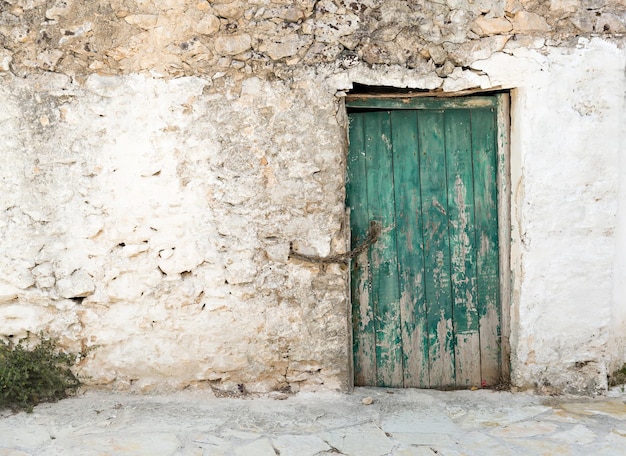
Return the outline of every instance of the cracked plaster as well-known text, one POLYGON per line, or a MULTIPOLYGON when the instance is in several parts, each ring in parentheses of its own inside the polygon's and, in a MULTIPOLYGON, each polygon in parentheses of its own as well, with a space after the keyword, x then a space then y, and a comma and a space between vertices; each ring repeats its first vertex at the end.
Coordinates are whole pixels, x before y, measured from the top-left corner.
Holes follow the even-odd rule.
POLYGON ((595 391, 606 387, 606 373, 626 360, 623 270, 625 259, 623 197, 624 164, 619 161, 619 120, 624 118, 623 90, 625 8, 622 1, 606 0, 582 3, 577 0, 529 1, 311 1, 93 1, 0 0, 0 47, 1 231, 0 312, 5 337, 43 330, 54 332, 68 349, 99 347, 78 367, 92 385, 149 390, 207 385, 228 390, 244 383, 249 391, 279 389, 344 389, 349 387, 346 269, 337 265, 321 267, 287 259, 290 242, 305 253, 323 256, 346 249, 342 172, 346 122, 340 96, 356 84, 445 91, 503 88, 513 90, 511 146, 514 227, 513 232, 512 383, 552 391, 595 391), (595 307, 593 319, 584 310, 595 307))

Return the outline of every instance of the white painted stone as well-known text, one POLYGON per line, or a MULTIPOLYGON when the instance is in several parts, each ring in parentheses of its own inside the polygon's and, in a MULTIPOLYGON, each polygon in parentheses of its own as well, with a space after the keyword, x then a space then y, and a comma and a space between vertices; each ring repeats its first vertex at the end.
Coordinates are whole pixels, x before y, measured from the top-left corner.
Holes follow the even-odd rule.
POLYGON ((159 267, 164 273, 168 275, 185 272, 190 272, 203 262, 203 257, 199 251, 198 247, 189 242, 180 241, 182 242, 174 249, 169 249, 161 251, 159 255, 160 259, 158 262, 159 267), (164 252, 169 252, 167 256, 160 254, 164 252))
POLYGON ((547 2, 479 0, 425 2, 418 10, 405 2, 334 2, 242 1, 189 2, 185 0, 110 2, 115 15, 90 14, 95 6, 74 4, 36 0, 11 0, 0 26, 8 44, 0 52, 0 253, 1 313, 9 319, 2 331, 55 329, 70 346, 88 340, 100 351, 81 365, 95 383, 149 387, 210 381, 252 384, 269 391, 289 378, 301 389, 345 388, 349 383, 346 269, 288 260, 288 245, 322 256, 345 250, 344 175, 347 120, 339 94, 357 84, 454 92, 467 89, 511 89, 512 279, 511 337, 514 384, 547 392, 564 390, 592 392, 606 388, 606 374, 626 362, 626 216, 624 212, 626 170, 620 153, 624 139, 624 75, 623 16, 615 2, 563 0, 547 2), (72 282, 75 270, 88 275, 72 282), (515 37, 510 37, 509 21, 515 22, 515 37), (63 297, 85 298, 80 305, 63 297), (592 31, 607 39, 589 38, 592 31), (25 13, 41 6, 41 14, 25 13))
POLYGON ((10 65, 13 59, 12 58, 12 53, 11 53, 7 50, 3 48, 0 48, 0 73, 3 72, 8 72, 10 69, 10 65))
POLYGON ((56 282, 56 287, 60 296, 66 298, 85 297, 93 293, 95 286, 92 278, 85 270, 77 270, 68 277, 64 277, 56 282))
POLYGON ((606 375, 602 361, 594 361, 589 372, 575 368, 575 361, 593 360, 611 352, 608 358, 623 357, 619 327, 624 328, 623 295, 617 297, 613 289, 623 289, 623 278, 610 272, 623 253, 614 246, 622 241, 613 238, 615 228, 622 234, 623 220, 616 218, 616 208, 624 203, 617 187, 623 170, 616 152, 624 134, 621 124, 625 107, 622 99, 613 97, 613 93, 624 89, 626 83, 620 72, 626 61, 624 51, 610 43, 595 38, 572 53, 553 48, 548 54, 519 49, 511 57, 499 53, 472 66, 485 72, 494 86, 517 87, 513 104, 511 145, 514 221, 512 252, 515 296, 520 296, 512 315, 513 383, 529 386, 547 379, 553 386, 591 391, 604 388, 606 375), (573 244, 585 245, 583 250, 570 249, 573 244), (589 312, 589 303, 594 303, 594 312, 589 312), (563 196, 558 198, 546 197, 557 193, 563 196), (563 125, 556 130, 548 125, 563 125), (531 136, 521 131, 534 131, 531 136))
POLYGON ((19 288, 5 282, 0 282, 0 302, 12 301, 12 300, 16 299, 19 294, 20 290, 19 288))
POLYGON ((444 90, 449 92, 460 91, 472 88, 485 88, 490 86, 489 76, 477 74, 476 72, 469 70, 463 70, 457 66, 452 73, 444 80, 443 87, 444 90))

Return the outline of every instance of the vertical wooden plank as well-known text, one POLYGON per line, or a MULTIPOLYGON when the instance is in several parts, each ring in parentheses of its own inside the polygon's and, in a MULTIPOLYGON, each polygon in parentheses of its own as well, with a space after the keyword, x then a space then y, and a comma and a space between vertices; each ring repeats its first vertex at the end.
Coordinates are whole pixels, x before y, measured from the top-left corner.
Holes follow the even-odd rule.
POLYGON ((498 218, 496 178, 497 174, 496 149, 496 119, 494 108, 472 110, 472 132, 474 155, 474 172, 475 204, 477 259, 477 279, 478 307, 480 322, 480 330, 482 378, 485 385, 494 385, 499 381, 501 372, 500 357, 500 320, 498 218))
POLYGON ((394 216, 394 190, 390 114, 387 110, 369 113, 364 119, 364 129, 366 141, 366 155, 372 159, 368 160, 367 179, 367 193, 369 216, 369 221, 377 221, 381 223, 382 231, 377 241, 370 249, 371 297, 373 303, 376 340, 377 386, 402 387, 403 377, 398 274, 396 250, 396 232, 394 216))
POLYGON ((512 294, 512 280, 511 245, 513 234, 511 220, 512 216, 511 197, 511 183, 513 179, 511 168, 511 158, 509 141, 510 133, 510 96, 507 92, 496 95, 497 103, 496 119, 497 139, 497 166, 498 220, 500 268, 500 349, 501 353, 500 360, 500 381, 510 381, 510 314, 512 294))
POLYGON ((419 155, 417 141, 417 111, 391 111, 395 203, 396 237, 398 256, 398 270, 400 289, 400 305, 404 370, 404 386, 425 388, 430 386, 428 368, 428 336, 426 314, 426 306, 424 297, 423 274, 424 261, 423 254, 421 204, 419 169, 419 155))
POLYGON ((424 253, 425 268, 424 273, 424 282, 427 311, 429 378, 430 386, 455 386, 454 335, 453 336, 450 279, 450 258, 448 228, 446 171, 443 112, 434 110, 418 112, 418 135, 420 155, 420 175, 422 202, 424 253))
POLYGON ((472 143, 470 113, 469 109, 453 109, 445 112, 445 134, 448 194, 448 210, 451 262, 451 276, 454 328, 456 340, 455 354, 456 386, 460 387, 481 386, 479 325, 476 290, 476 260, 474 226, 474 185, 472 159, 472 143))
MULTIPOLYGON (((354 363, 354 382, 356 386, 374 385, 376 377, 375 335, 374 330, 374 314, 370 294, 371 287, 369 265, 367 252, 363 252, 359 257, 353 259, 351 265, 351 289, 354 363)), ((367 114, 357 113, 350 113, 349 118, 349 149, 347 169, 346 194, 346 202, 350 210, 351 246, 353 249, 359 241, 365 237, 368 229, 367 186, 367 161, 363 120, 367 114)))

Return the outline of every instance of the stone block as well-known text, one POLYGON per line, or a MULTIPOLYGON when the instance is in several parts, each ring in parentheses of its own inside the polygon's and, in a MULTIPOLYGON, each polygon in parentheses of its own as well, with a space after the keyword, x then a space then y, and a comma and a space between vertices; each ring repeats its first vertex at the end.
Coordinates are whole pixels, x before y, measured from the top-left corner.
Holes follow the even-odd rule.
POLYGON ((513 29, 513 26, 507 18, 503 17, 498 17, 488 18, 484 16, 480 16, 475 19, 470 28, 474 32, 480 36, 487 36, 508 33, 513 29))
POLYGON ((220 36, 216 38, 214 44, 216 52, 223 55, 235 55, 243 53, 251 48, 252 42, 250 35, 243 33, 245 34, 240 34, 220 36))
POLYGON ((17 298, 20 291, 17 287, 6 283, 0 282, 0 302, 4 302, 11 301, 17 298))
POLYGON ((52 288, 55 284, 55 280, 53 268, 51 263, 47 262, 39 265, 32 269, 32 273, 36 284, 38 288, 52 288))
POLYGON ((124 19, 128 24, 135 25, 143 29, 148 30, 156 27, 158 19, 158 15, 148 14, 138 14, 136 15, 127 15, 124 19))
POLYGON ((193 29, 198 33, 205 35, 210 35, 216 33, 220 28, 221 23, 219 19, 215 16, 211 15, 204 15, 202 19, 193 25, 193 29))
POLYGON ((445 92, 453 92, 465 90, 473 88, 487 88, 490 84, 489 78, 485 75, 481 75, 471 70, 463 70, 457 67, 444 81, 443 88, 445 92))
POLYGON ((296 55, 300 49, 306 46, 307 42, 297 34, 289 34, 276 39, 270 39, 265 41, 259 48, 260 51, 266 53, 271 59, 276 60, 296 55))
POLYGON ((514 15, 512 21, 514 33, 544 33, 550 31, 551 27, 543 17, 535 13, 524 11, 520 11, 514 15))
POLYGON ((505 12, 506 12, 510 14, 514 14, 522 10, 524 8, 523 7, 519 0, 506 0, 505 7, 504 6, 505 12))
POLYGON ((64 298, 79 298, 88 296, 94 292, 95 286, 92 278, 88 273, 80 269, 71 274, 69 277, 62 278, 57 281, 56 286, 59 295, 64 298))
POLYGON ((8 72, 10 70, 10 66, 13 59, 12 53, 6 49, 2 48, 0 48, 0 73, 4 72, 8 72))
POLYGON ((238 1, 232 1, 234 2, 227 3, 213 4, 213 8, 219 17, 230 19, 238 19, 242 17, 244 13, 245 3, 238 1))
POLYGON ((602 13, 597 19, 595 26, 595 31, 599 33, 626 33, 626 13, 622 14, 622 17, 612 13, 602 13))
POLYGON ((58 20, 67 14, 71 8, 74 0, 57 0, 52 7, 46 10, 45 15, 46 18, 52 20, 58 20))
POLYGON ((502 50, 508 40, 508 37, 500 35, 495 35, 497 36, 488 37, 468 42, 456 47, 450 46, 446 46, 449 50, 449 59, 454 63, 460 66, 467 66, 476 61, 486 59, 493 54, 502 50))
POLYGON ((550 8, 552 11, 571 12, 576 12, 579 8, 580 0, 550 0, 550 8))

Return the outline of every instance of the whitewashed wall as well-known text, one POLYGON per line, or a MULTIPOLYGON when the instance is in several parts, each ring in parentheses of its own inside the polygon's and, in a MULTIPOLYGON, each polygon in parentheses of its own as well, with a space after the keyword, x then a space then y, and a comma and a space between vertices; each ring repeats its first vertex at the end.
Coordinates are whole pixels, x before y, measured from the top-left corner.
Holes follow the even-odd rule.
POLYGON ((202 95, 207 82, 194 77, 165 81, 144 77, 89 77, 84 84, 74 84, 67 77, 50 75, 4 81, 0 86, 2 109, 0 116, 2 233, 0 316, 2 333, 17 338, 42 330, 61 337, 61 342, 74 350, 94 347, 80 368, 89 383, 99 385, 178 388, 201 382, 227 389, 242 383, 251 391, 284 388, 346 388, 348 363, 345 271, 333 266, 324 268, 287 260, 290 242, 301 251, 321 255, 342 247, 344 131, 337 122, 335 97, 314 84, 297 87, 250 78, 230 92, 202 95))
POLYGON ((499 0, 433 2, 272 0, 163 1, 99 0, 94 2, 9 0, 0 12, 0 335, 16 339, 41 330, 58 337, 63 347, 86 352, 78 367, 90 385, 148 390, 204 385, 235 392, 242 383, 249 391, 349 388, 351 359, 347 269, 340 265, 321 266, 287 258, 290 246, 303 253, 323 256, 345 250, 344 180, 347 127, 342 96, 356 84, 448 91, 504 89, 511 91, 511 356, 513 385, 545 391, 593 392, 607 387, 607 375, 626 361, 626 72, 626 9, 620 0, 554 0, 550 2, 499 0))
MULTIPOLYGON (((484 89, 511 89, 511 129, 510 138, 512 243, 511 248, 512 293, 511 316, 511 345, 512 383, 521 387, 533 387, 545 392, 562 391, 593 392, 607 387, 607 375, 624 364, 626 341, 626 302, 625 237, 624 158, 626 143, 626 53, 623 46, 601 40, 581 38, 575 48, 545 48, 543 40, 537 40, 536 47, 508 45, 504 51, 471 63, 471 69, 483 72, 479 84, 484 89)), ((431 88, 432 79, 412 75, 406 71, 376 71, 358 68, 342 76, 339 86, 349 88, 351 82, 402 87, 431 88)), ((463 89, 477 85, 476 74, 468 69, 454 81, 455 87, 463 89)))
POLYGON ((624 122, 626 83, 624 49, 603 41, 581 39, 576 49, 552 49, 547 54, 520 49, 511 55, 498 55, 475 66, 489 74, 492 84, 516 87, 513 94, 511 149, 513 182, 514 281, 518 294, 513 309, 513 379, 516 384, 537 384, 545 390, 593 391, 605 387, 606 376, 623 363, 626 328, 624 313, 626 302, 623 271, 615 267, 626 252, 623 248, 623 212, 626 208, 626 201, 619 193, 623 184, 623 159, 626 130, 624 122))

